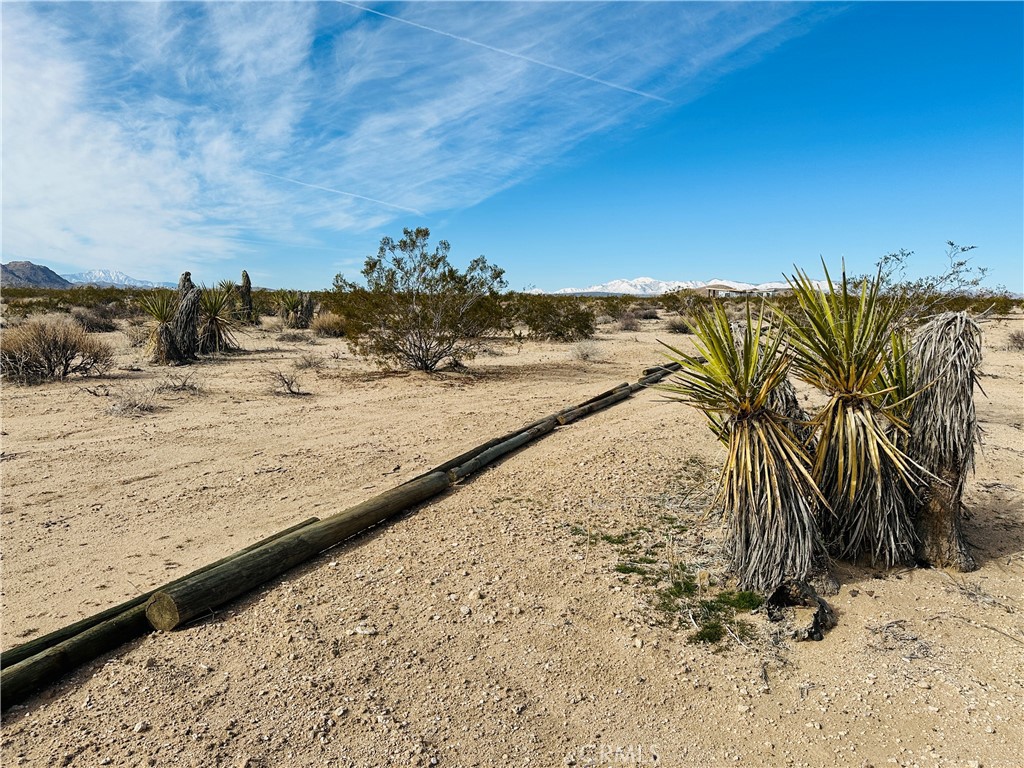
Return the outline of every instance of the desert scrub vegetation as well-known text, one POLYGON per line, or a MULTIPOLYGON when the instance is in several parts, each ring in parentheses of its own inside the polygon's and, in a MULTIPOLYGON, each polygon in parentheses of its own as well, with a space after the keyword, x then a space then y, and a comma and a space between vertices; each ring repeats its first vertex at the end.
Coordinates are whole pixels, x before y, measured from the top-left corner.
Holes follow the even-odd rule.
POLYGON ((346 325, 344 319, 341 315, 328 311, 319 314, 311 321, 310 328, 316 336, 321 337, 342 338, 346 336, 346 325))
POLYGON ((16 327, 6 328, 0 338, 0 376, 7 380, 30 384, 56 380, 64 380, 73 375, 82 376, 98 375, 107 371, 113 363, 113 348, 107 343, 92 336, 77 322, 66 316, 33 317, 16 327))
POLYGON ((448 263, 450 244, 442 239, 433 250, 429 250, 430 231, 426 228, 405 229, 401 239, 382 238, 377 255, 366 259, 362 274, 366 281, 366 288, 349 281, 340 274, 335 277, 333 304, 344 320, 351 348, 356 355, 373 360, 384 369, 393 367, 430 372, 445 364, 457 366, 470 359, 492 338, 506 327, 499 296, 506 287, 502 269, 488 263, 483 256, 474 259, 463 272, 448 263))
POLYGON ((117 330, 117 325, 109 315, 109 311, 105 305, 100 305, 100 308, 71 307, 70 316, 76 321, 88 332, 103 333, 117 330))
POLYGON ((639 318, 637 316, 634 312, 627 310, 620 315, 618 321, 618 326, 619 330, 632 332, 639 331, 641 327, 639 318))
POLYGON ((310 327, 315 309, 314 299, 309 294, 298 291, 285 290, 277 293, 277 314, 282 323, 282 327, 288 329, 306 329, 310 327))
POLYGON ((1013 351, 1024 352, 1024 332, 1020 331, 1011 331, 1008 337, 1007 346, 1009 350, 1013 351))
POLYGON ((683 317, 673 317, 668 320, 667 329, 670 333, 683 334, 692 334, 692 325, 690 321, 683 317))
POLYGON ((576 297, 528 294, 521 293, 516 295, 507 303, 507 310, 513 321, 526 326, 530 338, 536 340, 572 343, 592 338, 595 332, 596 320, 593 309, 584 301, 576 297))

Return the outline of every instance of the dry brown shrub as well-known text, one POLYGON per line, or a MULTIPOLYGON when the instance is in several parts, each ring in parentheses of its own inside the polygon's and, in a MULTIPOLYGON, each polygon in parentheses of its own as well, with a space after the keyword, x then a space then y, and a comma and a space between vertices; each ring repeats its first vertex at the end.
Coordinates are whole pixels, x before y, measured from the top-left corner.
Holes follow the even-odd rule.
POLYGON ((0 376, 24 383, 36 383, 53 380, 63 380, 72 375, 94 375, 104 373, 113 364, 113 348, 105 342, 90 336, 80 324, 66 316, 42 316, 31 319, 18 327, 7 329, 0 338, 0 376))
POLYGON ((343 338, 346 334, 346 325, 344 319, 339 315, 332 312, 325 312, 314 318, 310 324, 310 328, 316 336, 324 337, 343 338))

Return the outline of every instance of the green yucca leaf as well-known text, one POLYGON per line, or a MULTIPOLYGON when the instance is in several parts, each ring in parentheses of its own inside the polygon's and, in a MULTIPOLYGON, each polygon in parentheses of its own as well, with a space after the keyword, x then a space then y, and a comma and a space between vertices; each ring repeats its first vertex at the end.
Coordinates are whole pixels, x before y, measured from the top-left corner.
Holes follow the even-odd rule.
POLYGON ((774 409, 775 394, 786 382, 789 361, 783 350, 782 335, 765 326, 763 311, 753 320, 749 305, 742 335, 737 335, 721 305, 697 314, 693 325, 697 355, 689 355, 666 344, 670 358, 682 366, 670 384, 657 387, 671 398, 701 409, 715 434, 727 447, 717 500, 728 521, 727 548, 741 587, 771 592, 786 578, 805 580, 817 561, 824 556, 824 546, 815 517, 824 500, 815 483, 806 451, 789 427, 790 418, 774 409))
POLYGON ((142 310, 153 320, 159 324, 166 324, 172 322, 177 306, 177 294, 170 290, 157 290, 150 292, 144 293, 139 296, 139 304, 142 310))

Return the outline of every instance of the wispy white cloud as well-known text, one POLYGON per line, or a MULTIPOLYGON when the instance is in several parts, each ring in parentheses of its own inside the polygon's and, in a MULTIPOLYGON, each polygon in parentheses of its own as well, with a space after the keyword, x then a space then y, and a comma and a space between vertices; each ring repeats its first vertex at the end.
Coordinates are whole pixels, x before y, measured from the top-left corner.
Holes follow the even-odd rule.
POLYGON ((727 71, 787 34, 801 8, 768 4, 416 3, 387 6, 387 12, 363 3, 176 3, 54 4, 6 4, 3 29, 3 250, 5 258, 49 259, 84 268, 112 267, 143 277, 160 277, 216 259, 228 260, 269 242, 316 248, 346 232, 364 232, 421 212, 429 214, 469 207, 567 157, 574 147, 595 134, 631 130, 690 100, 727 71))

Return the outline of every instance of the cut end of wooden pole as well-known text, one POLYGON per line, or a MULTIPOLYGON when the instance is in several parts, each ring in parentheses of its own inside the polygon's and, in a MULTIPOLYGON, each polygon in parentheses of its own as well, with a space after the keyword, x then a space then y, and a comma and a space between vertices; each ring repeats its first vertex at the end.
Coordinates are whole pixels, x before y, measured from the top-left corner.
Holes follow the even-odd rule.
POLYGON ((157 592, 151 597, 146 606, 146 617, 151 626, 156 630, 169 631, 175 629, 181 622, 177 604, 171 596, 162 592, 157 592))

